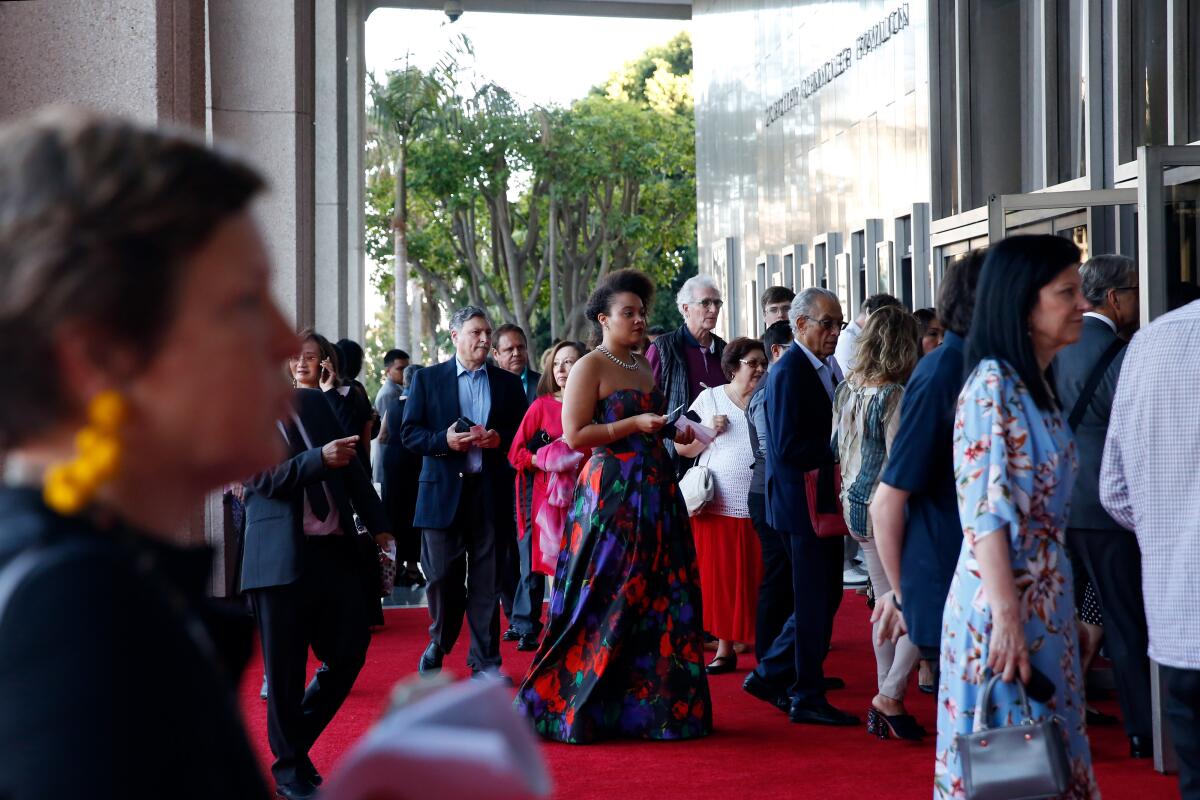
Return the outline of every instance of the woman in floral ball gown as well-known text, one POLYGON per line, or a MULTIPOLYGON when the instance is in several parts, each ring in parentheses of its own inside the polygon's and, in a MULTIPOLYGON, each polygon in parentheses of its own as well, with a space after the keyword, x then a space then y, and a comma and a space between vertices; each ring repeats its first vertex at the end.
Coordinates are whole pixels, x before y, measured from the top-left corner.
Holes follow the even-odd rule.
POLYGON ((1066 735, 1071 777, 1063 799, 1094 800, 1098 797, 1086 732, 1071 566, 1064 545, 1071 491, 1077 469, 1075 445, 1053 392, 1051 362, 1056 352, 1079 338, 1085 309, 1078 270, 1080 252, 1070 240, 1051 235, 1010 237, 990 247, 979 279, 974 317, 967 345, 966 365, 974 366, 958 399, 953 438, 955 478, 964 539, 943 614, 934 800, 966 797, 962 762, 953 737, 977 728, 977 714, 984 713, 990 726, 1012 726, 1024 720, 1015 687, 1001 683, 991 697, 991 708, 977 709, 983 686, 993 673, 1028 683, 1035 669, 1053 684, 1053 696, 1029 703, 1035 722, 1059 716, 1066 735))
MULTIPOLYGON (((581 470, 557 566, 547 632, 518 692, 517 705, 542 736, 563 742, 586 743, 608 738, 685 739, 706 735, 712 728, 709 690, 702 660, 701 601, 695 551, 687 515, 663 441, 666 416, 648 361, 631 351, 643 340, 653 283, 635 270, 620 270, 604 279, 589 299, 587 314, 601 344, 575 364, 564 394, 563 429, 567 444, 593 453, 581 470)), ((672 438, 687 445, 692 435, 681 431, 672 438)))

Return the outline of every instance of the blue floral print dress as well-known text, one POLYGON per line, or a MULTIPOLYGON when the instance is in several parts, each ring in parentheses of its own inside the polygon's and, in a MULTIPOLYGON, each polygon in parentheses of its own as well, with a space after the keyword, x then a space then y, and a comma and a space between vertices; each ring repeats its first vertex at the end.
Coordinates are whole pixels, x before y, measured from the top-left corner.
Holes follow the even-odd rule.
MULTIPOLYGON (((595 449, 582 468, 567 521, 551 596, 547 632, 517 695, 516 706, 545 738, 579 744, 615 737, 667 740, 702 737, 712 730, 711 700, 703 660, 701 595, 695 549, 688 518, 661 435, 635 434, 595 449)), ((594 421, 603 424, 648 412, 662 413, 662 394, 620 389, 598 403, 594 421)))
MULTIPOLYGON (((960 758, 954 744, 954 735, 974 730, 978 695, 991 672, 987 669, 992 619, 974 552, 974 542, 1007 526, 1012 566, 1031 663, 1055 684, 1056 692, 1047 704, 1029 700, 1035 721, 1059 716, 1067 736, 1073 778, 1064 797, 1076 800, 1099 798, 1086 733, 1071 570, 1064 543, 1071 491, 1077 469, 1075 444, 1059 412, 1042 412, 1016 373, 1004 362, 984 358, 970 375, 959 397, 954 428, 954 467, 964 540, 943 615, 934 800, 965 797, 960 758)), ((1023 720, 1014 685, 1000 683, 992 696, 987 720, 990 726, 1013 725, 1023 720)))

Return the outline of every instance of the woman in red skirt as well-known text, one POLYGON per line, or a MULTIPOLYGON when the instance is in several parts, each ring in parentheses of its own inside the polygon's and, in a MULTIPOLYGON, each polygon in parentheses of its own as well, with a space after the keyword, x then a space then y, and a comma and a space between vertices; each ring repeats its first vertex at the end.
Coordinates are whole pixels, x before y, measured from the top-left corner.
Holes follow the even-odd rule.
POLYGON ((697 464, 709 467, 715 490, 712 498, 691 521, 703 597, 703 622, 705 630, 719 639, 716 655, 706 669, 710 675, 734 671, 737 665, 734 643, 749 643, 754 639, 757 596, 762 573, 762 561, 759 541, 749 517, 748 496, 753 460, 746 410, 750 398, 766 371, 767 360, 760 340, 741 337, 726 345, 720 364, 730 383, 703 390, 690 408, 700 416, 703 423, 719 434, 708 446, 697 442, 677 448, 682 456, 698 458, 697 464))

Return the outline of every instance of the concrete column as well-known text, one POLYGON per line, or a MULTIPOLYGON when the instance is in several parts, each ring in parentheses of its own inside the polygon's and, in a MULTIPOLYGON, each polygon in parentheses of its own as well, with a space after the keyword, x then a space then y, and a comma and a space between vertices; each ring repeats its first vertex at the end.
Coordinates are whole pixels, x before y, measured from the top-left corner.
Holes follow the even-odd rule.
POLYGON ((208 0, 212 135, 215 142, 231 144, 263 171, 271 187, 256 209, 274 266, 274 292, 282 307, 301 328, 315 323, 314 216, 314 0, 208 0))
POLYGON ((317 329, 333 340, 347 335, 348 296, 347 197, 348 183, 344 178, 347 167, 347 106, 346 33, 347 21, 345 0, 326 0, 316 4, 314 24, 315 91, 314 104, 315 160, 314 180, 315 202, 314 234, 315 242, 315 316, 317 329))
POLYGON ((365 0, 345 0, 345 54, 346 92, 343 107, 345 112, 344 123, 346 127, 345 142, 347 147, 346 168, 343 178, 346 188, 346 259, 343 265, 347 271, 347 336, 362 343, 365 335, 365 284, 366 278, 365 261, 364 178, 363 157, 366 130, 365 117, 366 76, 365 71, 365 23, 369 10, 365 0))
POLYGON ((85 4, 73 0, 39 0, 35 2, 0 2, 0 119, 19 116, 51 103, 75 105, 120 114, 150 123, 167 122, 202 128, 204 121, 204 0, 107 0, 85 4))

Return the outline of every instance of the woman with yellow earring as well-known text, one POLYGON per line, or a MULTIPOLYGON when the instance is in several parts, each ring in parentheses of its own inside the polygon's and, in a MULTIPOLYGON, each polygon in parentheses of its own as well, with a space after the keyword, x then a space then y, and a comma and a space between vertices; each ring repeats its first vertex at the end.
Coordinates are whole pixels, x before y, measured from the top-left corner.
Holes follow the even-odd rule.
POLYGON ((21 379, 6 384, 0 401, 0 798, 264 798, 269 796, 237 711, 234 687, 253 640, 250 620, 207 599, 211 561, 199 512, 208 493, 278 462, 283 442, 274 421, 287 413, 288 388, 278 368, 297 343, 269 294, 270 265, 249 208, 263 184, 256 171, 187 134, 153 130, 110 118, 54 110, 0 129, 0 362, 21 379))

